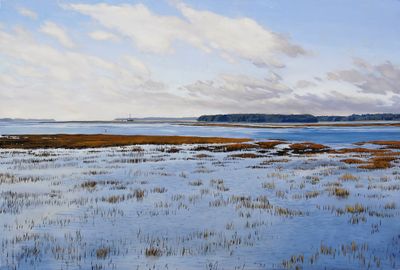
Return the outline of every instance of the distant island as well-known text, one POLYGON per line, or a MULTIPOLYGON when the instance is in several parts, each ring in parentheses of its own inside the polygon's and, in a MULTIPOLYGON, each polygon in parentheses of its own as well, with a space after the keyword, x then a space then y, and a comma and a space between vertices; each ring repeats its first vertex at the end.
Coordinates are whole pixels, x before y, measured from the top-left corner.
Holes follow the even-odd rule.
POLYGON ((351 121, 400 121, 400 114, 384 113, 379 113, 375 114, 353 114, 349 116, 317 116, 319 122, 330 122, 351 121))
POLYGON ((198 118, 197 121, 202 122, 236 122, 259 123, 306 123, 329 122, 359 121, 400 121, 400 114, 382 113, 377 114, 353 114, 349 116, 316 116, 309 114, 292 114, 288 115, 280 114, 229 114, 207 115, 203 115, 198 118))
POLYGON ((0 122, 55 122, 55 119, 32 119, 16 118, 0 118, 0 122))
POLYGON ((309 114, 295 114, 291 115, 275 114, 221 114, 219 115, 206 115, 200 116, 197 120, 201 122, 245 122, 260 123, 264 122, 271 123, 291 123, 295 122, 300 123, 313 123, 318 122, 317 117, 309 114))
POLYGON ((143 121, 148 122, 156 122, 161 121, 159 122, 168 121, 196 121, 197 118, 195 117, 153 117, 135 118, 130 117, 126 118, 116 118, 115 121, 130 122, 135 122, 135 121, 139 122, 143 121))

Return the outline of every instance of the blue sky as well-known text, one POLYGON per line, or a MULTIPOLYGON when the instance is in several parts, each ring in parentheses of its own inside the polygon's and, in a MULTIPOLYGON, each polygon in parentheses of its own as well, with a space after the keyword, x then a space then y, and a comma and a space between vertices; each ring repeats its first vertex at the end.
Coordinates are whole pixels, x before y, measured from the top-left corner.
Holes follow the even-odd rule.
POLYGON ((291 113, 342 114, 372 112, 400 112, 400 53, 400 0, 370 0, 350 1, 346 0, 296 1, 283 0, 225 1, 149 1, 20 1, 2 0, 0 10, 0 117, 10 117, 71 119, 111 119, 129 114, 136 116, 194 116, 207 113, 291 113))

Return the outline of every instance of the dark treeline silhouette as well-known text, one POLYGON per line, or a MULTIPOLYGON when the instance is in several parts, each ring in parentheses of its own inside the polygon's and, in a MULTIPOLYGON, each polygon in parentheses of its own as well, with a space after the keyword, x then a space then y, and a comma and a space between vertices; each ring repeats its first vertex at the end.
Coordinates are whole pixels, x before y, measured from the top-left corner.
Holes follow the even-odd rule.
POLYGON ((400 121, 400 114, 383 113, 381 114, 353 114, 349 116, 315 116, 308 114, 293 114, 289 115, 277 114, 228 114, 208 115, 204 115, 200 116, 197 120, 201 122, 240 122, 263 123, 261 122, 270 123, 305 123, 328 122, 353 121, 400 121))
POLYGON ((317 116, 319 122, 328 122, 349 121, 399 121, 400 119, 400 114, 384 113, 380 114, 353 114, 349 116, 317 116))
POLYGON ((309 123, 318 122, 318 120, 315 116, 307 114, 288 115, 274 114, 225 114, 223 115, 204 115, 199 117, 197 121, 208 122, 248 122, 259 123, 263 122, 276 123, 289 123, 293 122, 304 123, 309 123))

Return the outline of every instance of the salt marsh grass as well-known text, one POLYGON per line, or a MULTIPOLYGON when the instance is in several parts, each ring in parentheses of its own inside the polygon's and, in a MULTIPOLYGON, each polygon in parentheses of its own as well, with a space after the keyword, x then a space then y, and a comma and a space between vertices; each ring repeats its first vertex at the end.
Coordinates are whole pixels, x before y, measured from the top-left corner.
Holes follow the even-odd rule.
POLYGON ((260 142, 227 142, 218 144, 121 146, 106 148, 78 149, 0 149, 0 228, 1 232, 0 267, 7 269, 213 269, 317 269, 324 268, 379 269, 397 269, 400 264, 400 240, 398 232, 400 212, 397 204, 400 187, 397 148, 395 143, 380 145, 386 149, 370 149, 366 146, 339 150, 312 143, 292 144, 280 141, 260 142))

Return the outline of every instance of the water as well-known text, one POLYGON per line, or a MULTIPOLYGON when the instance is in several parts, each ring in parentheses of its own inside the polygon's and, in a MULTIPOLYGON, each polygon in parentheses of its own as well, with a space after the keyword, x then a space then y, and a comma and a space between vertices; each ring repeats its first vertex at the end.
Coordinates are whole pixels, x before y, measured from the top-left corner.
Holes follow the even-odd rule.
POLYGON ((232 158, 230 153, 217 153, 193 150, 193 146, 177 146, 180 152, 168 153, 172 146, 135 146, 111 148, 71 150, 61 149, 31 150, 0 150, 0 243, 0 269, 180 269, 241 269, 246 270, 289 269, 398 269, 400 262, 399 168, 397 164, 390 169, 369 171, 358 169, 356 165, 347 166, 339 161, 350 156, 325 154, 311 156, 270 156, 272 152, 250 159, 232 158), (342 198, 333 195, 334 187, 339 185, 349 191, 349 196, 342 198), (364 210, 354 214, 346 210, 347 205, 361 204, 364 210), (146 249, 154 247, 160 251, 159 256, 146 256, 146 249), (354 180, 342 180, 342 175, 353 174, 354 180), (143 190, 143 196, 139 200, 134 190, 143 190), (97 255, 100 249, 106 249, 106 255, 97 255), (303 260, 291 262, 292 258, 302 256, 303 260), (92 187, 85 185, 89 181, 97 183, 92 187), (206 158, 197 157, 201 152, 206 158))
MULTIPOLYGON (((193 145, 168 146, 144 145, 94 149, 58 149, 18 150, 0 149, 0 269, 238 269, 318 269, 397 269, 400 264, 400 192, 400 172, 398 150, 393 150, 392 167, 376 170, 365 170, 358 164, 347 164, 343 160, 356 158, 367 164, 372 155, 358 153, 302 155, 276 155, 276 149, 266 151, 248 150, 254 158, 242 158, 243 152, 216 152, 196 149, 193 145), (147 255, 146 250, 154 247, 160 253, 156 256, 147 255), (348 191, 347 195, 339 196, 334 193, 337 187, 348 191), (352 211, 356 204, 363 210, 352 211), (136 192, 143 191, 140 199, 136 192)), ((312 141, 329 145, 344 145, 360 141, 383 140, 400 140, 400 127, 343 127, 249 128, 191 126, 163 123, 2 123, 0 125, 0 134, 52 134, 61 133, 78 134, 174 135, 240 137, 256 139, 283 139, 291 141, 312 141)))
POLYGON ((309 127, 287 128, 249 128, 227 127, 185 126, 177 124, 163 123, 34 123, 0 122, 0 134, 58 134, 62 133, 69 134, 106 134, 133 135, 157 135, 206 136, 229 137, 242 137, 260 140, 271 139, 279 139, 291 141, 309 141, 326 144, 342 144, 376 140, 400 140, 400 127, 327 127, 309 127))

